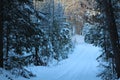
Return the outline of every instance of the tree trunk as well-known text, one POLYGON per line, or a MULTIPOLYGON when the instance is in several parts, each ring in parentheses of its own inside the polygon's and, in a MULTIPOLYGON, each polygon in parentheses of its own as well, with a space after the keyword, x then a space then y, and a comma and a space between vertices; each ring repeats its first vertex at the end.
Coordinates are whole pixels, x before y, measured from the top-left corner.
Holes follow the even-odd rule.
POLYGON ((39 64, 39 60, 38 51, 39 51, 38 47, 35 47, 35 61, 36 59, 35 65, 38 66, 39 64))
POLYGON ((111 0, 103 0, 104 2, 106 16, 106 20, 107 22, 108 28, 110 35, 111 42, 114 55, 116 68, 115 68, 117 75, 118 79, 120 76, 120 53, 119 40, 117 28, 115 21, 113 10, 111 0))
POLYGON ((0 67, 3 67, 3 24, 1 23, 3 23, 2 10, 3 5, 2 0, 1 0, 0 5, 0 47, 1 45, 0 50, 0 67))

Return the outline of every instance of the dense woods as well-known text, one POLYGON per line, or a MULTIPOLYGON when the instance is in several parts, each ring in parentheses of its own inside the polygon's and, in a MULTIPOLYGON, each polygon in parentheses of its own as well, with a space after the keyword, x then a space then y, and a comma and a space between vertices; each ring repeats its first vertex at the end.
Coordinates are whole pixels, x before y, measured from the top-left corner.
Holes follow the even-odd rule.
MULTIPOLYGON (((23 66, 27 66, 28 65, 33 64, 37 66, 39 65, 46 66, 50 64, 48 63, 53 61, 52 60, 60 61, 61 60, 67 58, 68 54, 72 49, 70 33, 71 28, 67 25, 68 23, 63 19, 65 15, 63 13, 62 7, 59 3, 55 5, 57 8, 53 13, 51 12, 46 15, 36 10, 33 4, 32 0, 23 1, 19 0, 6 0, 1 3, 5 5, 2 5, 3 8, 1 16, 1 26, 0 28, 4 28, 2 29, 0 29, 4 34, 1 33, 1 45, 3 44, 3 47, 1 47, 1 58, 0 63, 1 67, 3 67, 8 70, 16 68, 19 68, 23 70, 23 73, 24 73, 25 69, 23 69, 23 66), (47 16, 52 16, 55 18, 51 18, 49 21, 47 16), (58 14, 57 13, 58 11, 62 12, 58 14), (51 14, 55 14, 56 15, 51 15, 51 14), (2 60, 3 58, 4 60, 4 61, 2 60)), ((27 76, 24 74, 21 73, 23 76, 28 78, 31 75, 27 76)))
POLYGON ((105 69, 99 76, 103 77, 102 78, 102 79, 107 80, 114 80, 115 78, 115 76, 119 78, 119 74, 120 70, 119 72, 120 67, 118 66, 120 66, 119 62, 120 56, 119 57, 120 53, 120 49, 119 44, 120 46, 119 40, 120 42, 119 32, 120 28, 119 27, 119 22, 120 16, 119 18, 120 13, 119 15, 119 10, 120 6, 118 5, 120 2, 116 0, 96 0, 97 4, 97 6, 95 6, 95 10, 100 12, 100 13, 94 16, 92 16, 92 21, 93 21, 95 22, 90 25, 94 26, 90 28, 89 33, 86 34, 85 39, 86 42, 91 43, 97 46, 101 46, 103 49, 103 54, 98 58, 102 58, 104 60, 102 64, 101 64, 105 69), (108 65, 103 63, 106 62, 104 61, 108 62, 108 65))
POLYGON ((72 51, 74 48, 74 42, 72 42, 72 36, 76 34, 78 34, 84 36, 84 39, 86 43, 92 44, 101 48, 102 48, 102 53, 99 57, 98 55, 97 61, 100 63, 99 68, 100 68, 104 69, 96 76, 104 80, 112 80, 119 79, 120 77, 120 1, 118 0, 75 0, 77 1, 71 0, 72 1, 64 0, 10 0, 1 0, 0 5, 0 46, 1 44, 0 51, 0 67, 10 71, 13 72, 17 69, 21 71, 22 72, 17 72, 22 76, 26 78, 30 78, 31 76, 35 76, 34 74, 26 69, 24 68, 31 65, 38 66, 50 66, 51 62, 56 64, 61 61, 68 58, 68 56, 72 51))

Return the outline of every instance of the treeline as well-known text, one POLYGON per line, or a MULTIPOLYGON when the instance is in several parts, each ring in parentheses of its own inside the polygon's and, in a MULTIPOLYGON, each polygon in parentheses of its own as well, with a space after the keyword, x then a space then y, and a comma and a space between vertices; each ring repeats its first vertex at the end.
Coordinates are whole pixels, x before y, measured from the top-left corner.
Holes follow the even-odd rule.
POLYGON ((98 58, 98 59, 100 62, 100 67, 104 67, 104 70, 97 76, 99 76, 104 80, 115 80, 115 79, 120 77, 120 5, 119 7, 120 1, 118 0, 94 0, 96 1, 96 5, 94 9, 97 13, 96 15, 90 16, 90 18, 88 18, 89 22, 88 22, 91 27, 92 28, 90 28, 88 33, 86 33, 85 38, 85 40, 86 42, 94 44, 96 46, 100 46, 103 50, 102 49, 103 54, 101 54, 98 58))
MULTIPOLYGON (((70 38, 71 34, 70 35, 71 30, 67 22, 63 19, 65 15, 63 13, 64 13, 63 6, 59 3, 60 4, 56 4, 58 8, 54 11, 49 13, 45 14, 39 11, 37 11, 33 5, 33 1, 31 0, 2 0, 0 4, 5 4, 1 6, 1 14, 0 16, 2 20, 0 20, 1 22, 1 26, 0 26, 2 33, 0 36, 1 36, 1 44, 2 46, 0 50, 0 58, 1 62, 0 63, 0 67, 2 67, 8 70, 10 70, 16 68, 22 69, 23 73, 22 71, 21 74, 26 72, 23 71, 27 71, 22 67, 32 64, 38 66, 45 66, 47 65, 54 60, 59 61, 68 57, 68 53, 72 50, 71 37, 70 38), (53 17, 55 18, 48 19, 50 18, 47 16, 53 17), (55 14, 57 15, 53 15, 55 11, 57 12, 55 14), (60 9, 62 13, 60 14, 59 11, 60 9)), ((23 75, 23 76, 27 77, 25 76, 27 75, 23 75)), ((29 76, 26 76, 29 77, 30 75, 29 73, 29 76)))

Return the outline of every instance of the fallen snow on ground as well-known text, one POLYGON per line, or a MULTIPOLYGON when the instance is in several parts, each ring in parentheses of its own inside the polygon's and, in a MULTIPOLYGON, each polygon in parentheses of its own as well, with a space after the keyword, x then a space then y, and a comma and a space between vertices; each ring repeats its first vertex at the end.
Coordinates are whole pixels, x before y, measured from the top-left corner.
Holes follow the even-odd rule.
MULTIPOLYGON (((59 65, 47 67, 41 66, 36 67, 36 66, 27 67, 27 69, 31 71, 35 74, 36 74, 36 77, 34 77, 30 79, 29 80, 102 80, 99 78, 95 76, 99 73, 98 67, 97 67, 99 63, 96 60, 96 59, 100 54, 100 48, 96 47, 93 46, 93 45, 85 43, 83 39, 84 37, 77 35, 72 38, 74 39, 72 39, 75 45, 75 50, 74 48, 73 54, 70 54, 68 59, 62 61, 57 64, 59 65)), ((16 77, 12 76, 13 80, 27 80, 29 79, 27 79, 20 77, 16 77)), ((7 80, 9 79, 3 78, 5 77, 0 75, 0 78, 1 76, 0 80, 7 80)))
POLYGON ((72 42, 76 45, 80 45, 85 43, 84 40, 84 36, 76 35, 75 34, 72 38, 72 42))

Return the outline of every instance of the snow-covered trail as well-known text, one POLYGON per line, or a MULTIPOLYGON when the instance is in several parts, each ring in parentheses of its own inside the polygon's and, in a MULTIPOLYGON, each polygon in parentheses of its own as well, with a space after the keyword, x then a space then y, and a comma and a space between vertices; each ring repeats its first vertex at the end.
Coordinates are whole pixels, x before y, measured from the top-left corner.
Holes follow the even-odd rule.
MULTIPOLYGON (((36 74, 36 77, 33 77, 29 79, 26 79, 22 77, 15 77, 11 75, 11 78, 14 80, 102 80, 95 76, 99 73, 97 65, 98 65, 98 61, 97 63, 96 58, 100 55, 101 51, 100 53, 100 48, 96 47, 95 47, 90 44, 85 43, 82 36, 75 35, 77 36, 74 36, 72 40, 75 45, 75 47, 73 53, 69 55, 69 58, 60 62, 58 65, 49 67, 40 66, 36 67, 36 66, 27 67, 27 69, 31 71, 35 74, 36 74)), ((8 80, 7 78, 2 75, 0 76, 0 80, 8 80)), ((7 74, 9 75, 8 72, 7 74)))
POLYGON ((31 70, 35 73, 36 73, 39 78, 40 79, 33 79, 36 80, 101 80, 97 77, 96 76, 98 72, 98 67, 97 69, 98 62, 97 64, 96 58, 97 58, 99 54, 100 56, 100 51, 98 50, 101 50, 97 47, 95 47, 89 44, 87 44, 83 41, 83 37, 79 36, 75 37, 76 39, 75 43, 77 43, 77 45, 75 47, 73 54, 70 55, 69 58, 63 61, 62 61, 59 63, 60 65, 52 67, 34 67, 36 68, 31 67, 31 70), (82 41, 79 41, 80 40, 82 41))

